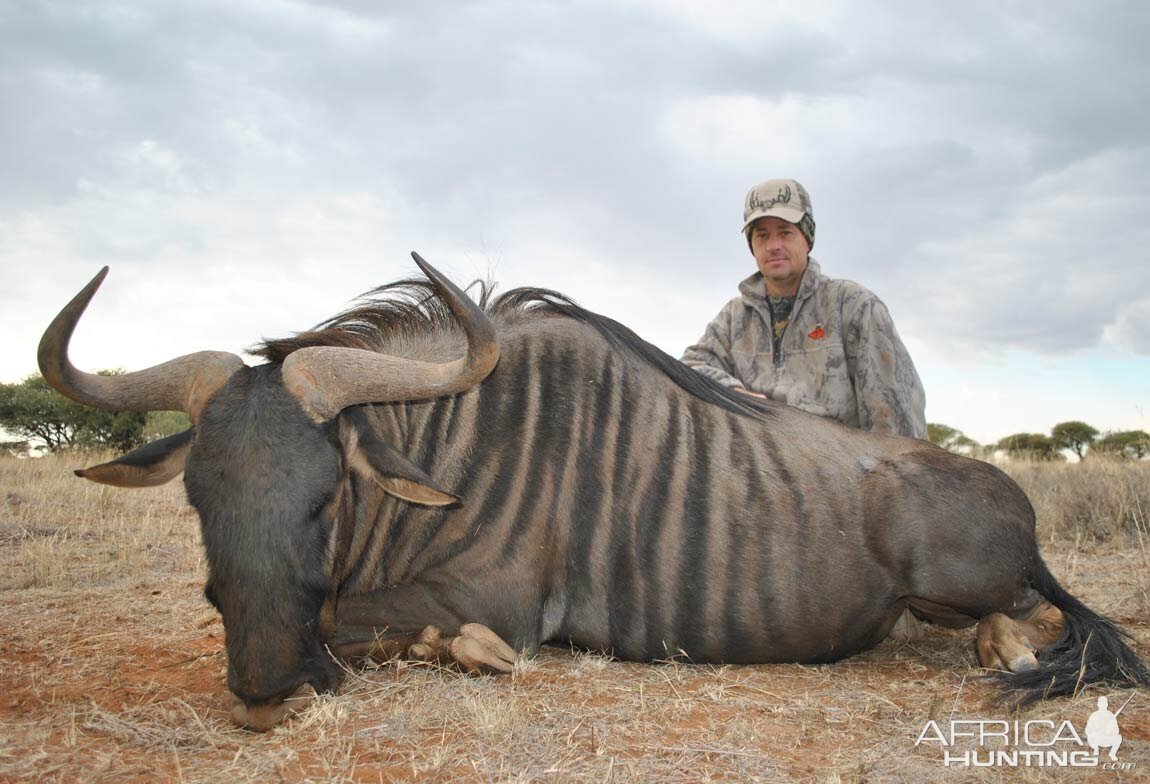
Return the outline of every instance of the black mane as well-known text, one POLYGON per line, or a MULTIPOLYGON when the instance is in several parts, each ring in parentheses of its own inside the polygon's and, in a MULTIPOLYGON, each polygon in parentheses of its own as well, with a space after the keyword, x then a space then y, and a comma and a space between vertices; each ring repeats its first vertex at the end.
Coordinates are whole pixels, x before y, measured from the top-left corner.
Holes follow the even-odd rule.
MULTIPOLYGON (((398 336, 414 337, 432 332, 457 329, 456 322, 450 310, 429 281, 410 279, 383 285, 360 296, 355 305, 307 330, 286 338, 264 340, 247 352, 275 363, 282 363, 287 356, 299 349, 318 346, 333 346, 379 351, 398 336)), ((489 316, 493 315, 490 300, 494 286, 478 281, 472 285, 479 288, 478 304, 489 316)))
MULTIPOLYGON (((277 364, 296 350, 314 346, 331 346, 378 350, 399 337, 413 338, 433 332, 458 329, 455 318, 432 284, 425 280, 407 279, 381 286, 362 295, 354 306, 306 331, 281 339, 266 339, 248 352, 277 364)), ((633 355, 659 370, 677 385, 694 396, 737 414, 759 416, 770 414, 775 404, 735 392, 694 371, 617 321, 585 309, 563 294, 547 289, 532 287, 516 288, 493 298, 494 284, 477 281, 469 288, 478 288, 477 303, 495 323, 504 323, 526 315, 565 317, 591 326, 615 348, 633 355)))

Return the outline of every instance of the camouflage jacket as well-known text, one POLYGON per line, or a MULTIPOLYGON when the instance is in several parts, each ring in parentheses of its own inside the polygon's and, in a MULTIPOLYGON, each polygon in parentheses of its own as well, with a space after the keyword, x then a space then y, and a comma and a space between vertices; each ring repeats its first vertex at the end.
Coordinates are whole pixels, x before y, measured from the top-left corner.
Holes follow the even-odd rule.
POLYGON ((685 351, 682 360, 695 370, 728 387, 741 387, 818 415, 831 417, 856 428, 926 438, 925 397, 920 378, 883 302, 870 291, 851 281, 826 278, 812 257, 801 280, 791 317, 782 335, 779 356, 773 355, 770 307, 763 277, 757 272, 739 284, 740 297, 733 298, 707 327, 701 339, 685 351))

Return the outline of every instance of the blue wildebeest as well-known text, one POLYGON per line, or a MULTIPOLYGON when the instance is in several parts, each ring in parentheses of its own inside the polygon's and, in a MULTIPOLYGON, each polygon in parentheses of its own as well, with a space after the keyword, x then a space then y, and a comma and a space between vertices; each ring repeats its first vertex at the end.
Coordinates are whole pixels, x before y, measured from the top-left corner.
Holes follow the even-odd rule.
POLYGON ((1032 505, 999 469, 916 440, 866 433, 800 411, 729 392, 687 368, 610 319, 587 312, 555 292, 522 288, 478 304, 416 256, 429 281, 406 281, 375 290, 375 297, 309 331, 256 349, 267 362, 250 368, 232 353, 201 352, 120 377, 95 376, 75 369, 67 357, 71 334, 106 273, 106 268, 52 321, 40 344, 40 368, 52 386, 81 403, 107 409, 186 411, 193 429, 77 474, 122 487, 158 484, 183 472, 188 498, 199 514, 209 571, 205 594, 223 616, 234 721, 259 730, 270 727, 340 680, 333 656, 404 656, 454 662, 468 670, 508 671, 520 652, 557 640, 637 661, 682 657, 695 662, 831 662, 881 642, 907 605, 921 618, 949 627, 977 625, 976 647, 982 666, 998 670, 1023 700, 1072 692, 1084 683, 1147 684, 1150 676, 1120 630, 1060 588, 1037 552, 1032 505))

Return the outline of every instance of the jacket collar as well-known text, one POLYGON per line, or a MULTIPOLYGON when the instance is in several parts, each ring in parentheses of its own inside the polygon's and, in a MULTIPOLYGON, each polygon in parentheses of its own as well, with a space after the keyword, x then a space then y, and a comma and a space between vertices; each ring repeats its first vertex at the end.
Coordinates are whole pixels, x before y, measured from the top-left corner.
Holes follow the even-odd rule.
MULTIPOLYGON (((817 261, 812 257, 808 257, 808 263, 800 281, 800 285, 796 295, 796 304, 809 298, 822 284, 825 278, 817 261)), ((767 298, 766 283, 760 272, 757 271, 739 284, 739 291, 746 303, 752 305, 765 302, 767 298)))

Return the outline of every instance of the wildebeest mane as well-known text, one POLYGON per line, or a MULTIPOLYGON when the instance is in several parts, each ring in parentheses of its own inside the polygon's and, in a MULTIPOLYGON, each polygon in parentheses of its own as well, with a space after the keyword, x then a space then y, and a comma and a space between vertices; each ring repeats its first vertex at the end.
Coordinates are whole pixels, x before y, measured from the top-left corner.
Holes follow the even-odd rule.
MULTIPOLYGON (((409 279, 386 284, 361 295, 353 306, 305 331, 280 339, 265 339, 247 352, 281 364, 287 356, 300 349, 318 346, 330 346, 378 351, 402 338, 414 338, 432 333, 455 329, 454 317, 431 283, 425 280, 409 279)), ((478 304, 486 311, 490 310, 489 300, 494 286, 477 281, 473 286, 479 286, 478 304)))
MULTIPOLYGON (((381 286, 362 295, 353 306, 308 330, 283 339, 266 339, 248 352, 274 363, 281 362, 294 351, 312 346, 334 346, 378 351, 397 343, 410 344, 429 335, 451 333, 457 329, 455 318, 432 284, 426 280, 408 279, 381 286)), ((565 317, 592 326, 614 349, 631 354, 660 371, 681 388, 696 397, 738 414, 762 417, 774 411, 772 403, 735 392, 692 370, 617 321, 585 309, 563 294, 547 289, 532 287, 517 288, 494 297, 494 284, 477 280, 469 288, 477 289, 476 302, 496 324, 513 322, 526 317, 565 317)))
POLYGON ((756 416, 770 415, 774 407, 766 401, 735 392, 698 373, 641 337, 621 323, 583 308, 564 295, 550 290, 538 288, 518 288, 501 295, 496 302, 496 308, 507 308, 519 312, 541 312, 565 316, 593 327, 616 349, 630 353, 658 369, 678 386, 696 397, 738 414, 756 416))

